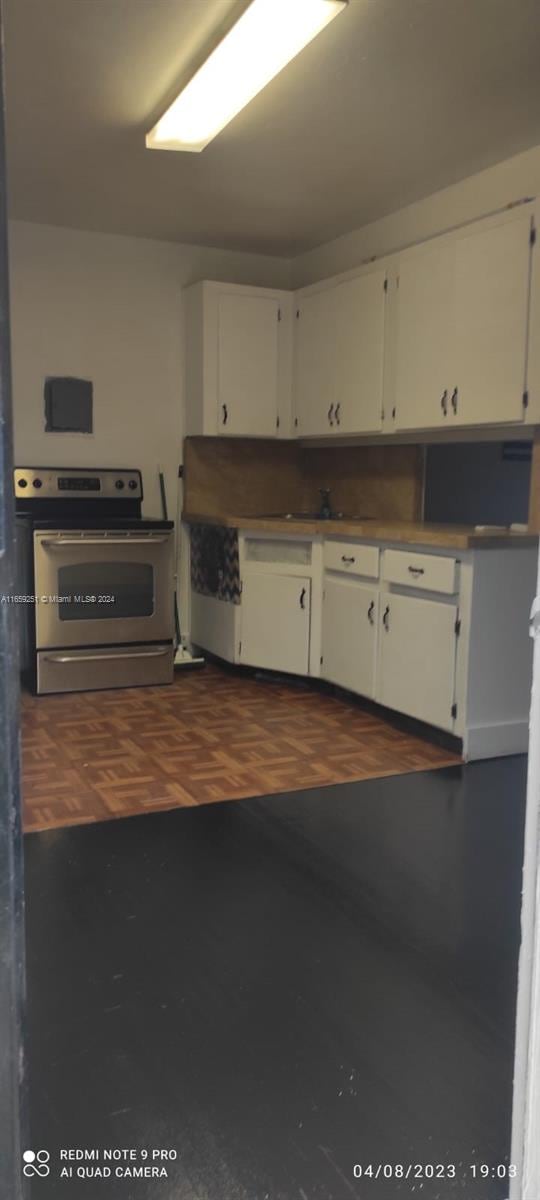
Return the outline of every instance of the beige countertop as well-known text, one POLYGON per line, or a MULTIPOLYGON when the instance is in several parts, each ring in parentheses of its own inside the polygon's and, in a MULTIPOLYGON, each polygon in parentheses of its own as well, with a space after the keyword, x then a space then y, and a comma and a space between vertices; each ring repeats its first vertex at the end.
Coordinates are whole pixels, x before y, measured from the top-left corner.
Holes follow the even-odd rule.
POLYGON ((454 549, 491 548, 532 545, 538 541, 538 535, 501 528, 487 527, 483 530, 468 525, 434 524, 419 522, 387 520, 379 518, 365 519, 313 520, 291 520, 284 517, 258 516, 245 516, 236 514, 214 515, 184 512, 181 519, 187 524, 212 524, 237 529, 302 536, 349 537, 380 541, 433 546, 454 549))

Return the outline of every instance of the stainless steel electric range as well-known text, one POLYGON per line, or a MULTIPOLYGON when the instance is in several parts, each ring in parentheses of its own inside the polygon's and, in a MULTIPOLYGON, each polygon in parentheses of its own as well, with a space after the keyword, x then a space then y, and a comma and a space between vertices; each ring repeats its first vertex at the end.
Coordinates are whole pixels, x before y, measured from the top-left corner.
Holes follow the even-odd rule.
POLYGON ((17 467, 14 471, 20 594, 18 598, 23 664, 35 692, 45 693, 170 683, 173 677, 174 595, 174 534, 172 521, 142 518, 142 478, 139 470, 38 468, 17 467))

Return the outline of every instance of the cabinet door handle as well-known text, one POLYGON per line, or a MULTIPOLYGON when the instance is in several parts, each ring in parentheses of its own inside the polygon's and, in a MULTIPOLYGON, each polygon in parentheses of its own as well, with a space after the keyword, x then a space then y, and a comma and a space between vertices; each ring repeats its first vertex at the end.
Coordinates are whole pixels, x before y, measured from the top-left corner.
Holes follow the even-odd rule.
POLYGON ((307 589, 303 588, 300 595, 299 601, 301 609, 304 610, 305 608, 305 600, 306 590, 307 589))
POLYGON ((226 404, 222 404, 222 424, 225 425, 227 424, 228 416, 228 409, 226 404))
POLYGON ((340 408, 341 406, 339 401, 335 409, 335 417, 336 423, 339 427, 340 423, 340 408))
POLYGON ((331 404, 327 414, 330 425, 334 425, 333 416, 334 406, 335 405, 331 404))
POLYGON ((448 392, 446 388, 441 396, 441 400, 440 402, 442 411, 444 416, 447 416, 448 408, 448 392))
POLYGON ((344 563, 354 563, 355 561, 355 557, 353 556, 348 556, 342 555, 340 560, 344 563))
POLYGON ((415 576, 419 576, 424 575, 425 571, 424 568, 409 566, 408 571, 415 576))
POLYGON ((367 613, 368 619, 371 625, 375 624, 374 623, 373 613, 374 611, 375 603, 376 602, 372 601, 369 606, 367 613))
POLYGON ((391 607, 387 606, 384 612, 383 617, 383 623, 384 627, 387 632, 389 631, 389 620, 390 608, 391 607))
POLYGON ((452 394, 451 399, 451 403, 454 414, 458 415, 457 414, 458 408, 458 389, 459 388, 455 387, 452 394))

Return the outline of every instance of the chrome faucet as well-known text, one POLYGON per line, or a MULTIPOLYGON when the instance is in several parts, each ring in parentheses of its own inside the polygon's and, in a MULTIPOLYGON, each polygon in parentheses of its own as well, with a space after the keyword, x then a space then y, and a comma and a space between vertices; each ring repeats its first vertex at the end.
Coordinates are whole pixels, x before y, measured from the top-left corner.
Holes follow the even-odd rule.
POLYGON ((321 498, 321 502, 318 515, 320 519, 332 519, 332 511, 330 499, 330 489, 326 488, 320 488, 319 491, 321 498))

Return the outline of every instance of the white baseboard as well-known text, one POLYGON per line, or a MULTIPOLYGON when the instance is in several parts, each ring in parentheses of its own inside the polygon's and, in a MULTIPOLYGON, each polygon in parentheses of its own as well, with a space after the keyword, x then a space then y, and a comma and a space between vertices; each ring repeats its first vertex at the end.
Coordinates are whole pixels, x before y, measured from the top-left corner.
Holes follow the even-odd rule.
POLYGON ((529 740, 529 725, 527 719, 517 722, 510 722, 486 726, 478 726, 466 729, 463 742, 463 756, 466 761, 473 761, 483 759, 506 756, 527 752, 529 740))

